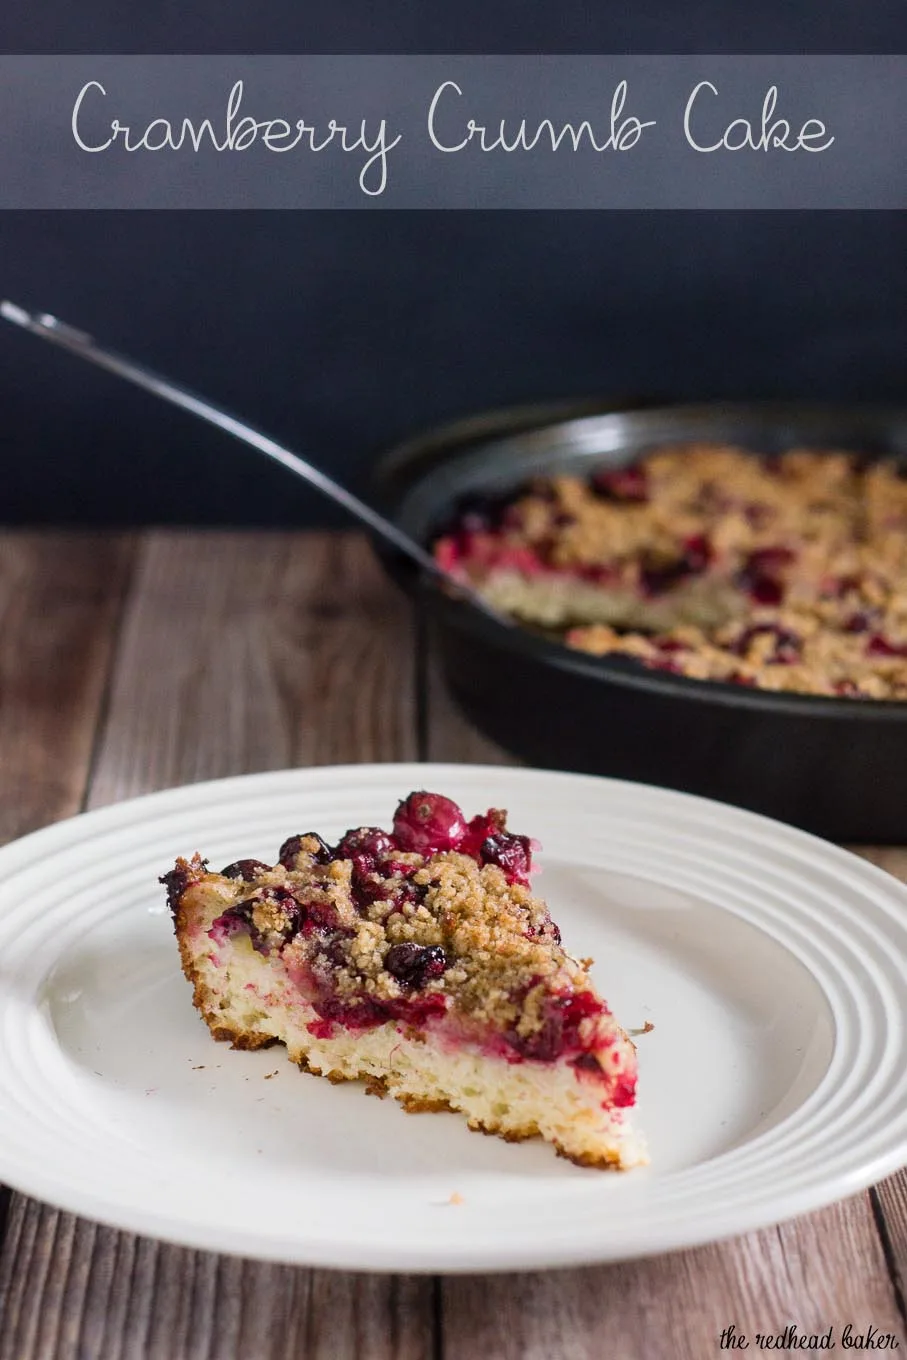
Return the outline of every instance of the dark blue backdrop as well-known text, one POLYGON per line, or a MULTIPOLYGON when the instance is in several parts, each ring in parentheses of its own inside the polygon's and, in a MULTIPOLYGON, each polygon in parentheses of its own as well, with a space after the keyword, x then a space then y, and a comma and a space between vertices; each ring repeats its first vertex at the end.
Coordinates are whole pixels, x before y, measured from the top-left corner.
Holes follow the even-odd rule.
MULTIPOLYGON (((903 399, 907 327, 904 218, 893 214, 303 213, 134 213, 15 213, 0 215, 0 294, 59 314, 211 393, 349 477, 383 446, 427 424, 488 406, 553 397, 621 393, 685 398, 770 396, 903 399)), ((900 2, 764 3, 757 8, 703 0, 684 6, 661 0, 645 8, 564 0, 556 7, 460 0, 455 9, 419 2, 372 7, 361 0, 318 9, 292 1, 146 6, 35 0, 0 17, 0 51, 31 51, 840 51, 902 51, 906 27, 900 2)), ((297 523, 321 520, 324 508, 304 489, 212 432, 13 330, 0 333, 0 520, 105 523, 175 522, 297 523)))

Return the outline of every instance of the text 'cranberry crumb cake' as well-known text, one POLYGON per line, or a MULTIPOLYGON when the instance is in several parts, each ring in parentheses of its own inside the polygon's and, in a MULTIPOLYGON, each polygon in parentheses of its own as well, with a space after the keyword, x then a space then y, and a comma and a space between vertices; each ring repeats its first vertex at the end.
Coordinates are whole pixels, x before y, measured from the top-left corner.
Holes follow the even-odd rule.
POLYGON ((184 971, 194 988, 194 1002, 215 1038, 252 1050, 280 1040, 299 1067, 337 1082, 365 1078, 372 1093, 393 1095, 407 1111, 462 1111, 472 1128, 515 1141, 540 1135, 571 1161, 584 1166, 626 1168, 648 1160, 629 1121, 637 1079, 636 1048, 593 988, 588 967, 566 952, 546 906, 529 891, 533 842, 506 829, 506 813, 494 809, 468 820, 451 799, 419 790, 398 805, 390 833, 370 826, 351 830, 331 849, 315 832, 291 836, 273 866, 247 858, 212 874, 198 854, 164 875, 184 971))
POLYGON ((533 626, 554 631, 571 647, 597 655, 617 655, 653 670, 762 689, 861 699, 907 700, 907 481, 893 460, 873 460, 847 452, 795 449, 769 457, 718 444, 658 448, 633 466, 591 474, 540 477, 505 500, 467 506, 434 545, 435 557, 450 573, 477 588, 495 608, 533 626))

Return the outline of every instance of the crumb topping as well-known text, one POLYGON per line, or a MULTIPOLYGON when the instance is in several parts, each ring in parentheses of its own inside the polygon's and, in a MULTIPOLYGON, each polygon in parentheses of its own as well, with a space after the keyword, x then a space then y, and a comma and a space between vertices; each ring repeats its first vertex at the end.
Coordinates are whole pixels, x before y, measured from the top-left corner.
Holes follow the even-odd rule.
POLYGON ((259 953, 278 956, 329 1024, 368 1025, 392 1017, 418 1023, 443 1014, 454 1014, 465 1031, 496 1032, 521 1055, 551 1059, 566 1049, 580 1049, 607 1010, 595 994, 587 971, 590 960, 579 962, 566 953, 546 905, 533 895, 527 882, 532 860, 529 839, 507 831, 506 813, 496 808, 467 822, 455 805, 424 792, 401 820, 400 808, 393 835, 368 827, 349 832, 332 851, 318 838, 299 836, 285 842, 275 867, 247 859, 245 873, 210 874, 200 858, 182 862, 161 881, 177 883, 173 905, 194 882, 214 886, 225 907, 208 932, 217 947, 241 931, 259 953), (416 817, 416 831, 400 833, 407 815, 416 817), (399 848, 421 837, 423 852, 399 848))
MULTIPOLYGON (((411 856, 407 867, 416 869, 408 879, 396 872, 383 879, 378 872, 370 876, 372 886, 380 885, 386 894, 359 910, 353 899, 352 864, 342 861, 343 873, 331 898, 345 933, 326 940, 299 933, 284 947, 286 961, 297 966, 331 967, 335 995, 350 999, 364 993, 378 1000, 396 1000, 409 991, 404 970, 391 971, 386 964, 396 949, 409 945, 419 951, 442 949, 445 963, 442 973, 425 981, 420 992, 454 998, 459 1011, 480 1023, 515 1024, 522 1013, 530 1029, 541 1024, 537 999, 531 988, 541 980, 568 990, 589 986, 586 970, 563 951, 546 907, 523 884, 509 882, 498 866, 477 864, 472 857, 456 852, 443 852, 427 857, 411 856)), ((298 900, 318 898, 328 867, 314 866, 268 875, 269 884, 279 880, 298 900)), ((242 901, 251 885, 242 885, 237 900, 242 901)))
POLYGON ((470 511, 434 548, 448 568, 467 576, 497 604, 530 622, 559 624, 567 644, 597 655, 616 653, 663 671, 769 689, 877 699, 907 699, 907 481, 891 461, 870 462, 848 452, 795 449, 765 458, 734 447, 695 445, 659 448, 634 467, 584 477, 562 476, 538 479, 506 505, 470 511), (554 578, 561 587, 554 607, 547 584, 554 578))

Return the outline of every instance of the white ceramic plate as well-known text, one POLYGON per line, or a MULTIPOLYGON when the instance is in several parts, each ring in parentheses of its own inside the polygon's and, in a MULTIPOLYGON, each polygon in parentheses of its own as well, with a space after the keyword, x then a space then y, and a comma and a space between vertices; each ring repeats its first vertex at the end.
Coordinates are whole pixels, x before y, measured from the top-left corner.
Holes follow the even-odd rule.
POLYGON ((379 765, 272 773, 182 788, 94 812, 37 833, 0 850, 0 1179, 44 1200, 123 1228, 199 1247, 285 1261, 344 1268, 453 1271, 530 1268, 617 1259, 682 1247, 760 1227, 856 1192, 907 1162, 907 889, 845 852, 771 821, 707 801, 646 787, 566 774, 463 766, 379 765), (274 857, 284 835, 311 827, 332 838, 351 825, 389 822, 399 797, 420 786, 444 791, 471 813, 492 805, 510 809, 510 826, 542 840, 544 873, 537 883, 574 954, 596 958, 595 979, 626 1027, 655 1026, 638 1040, 641 1100, 636 1120, 648 1135, 653 1166, 621 1175, 577 1169, 540 1143, 513 1145, 470 1134, 456 1115, 406 1115, 393 1103, 297 1073, 279 1048, 249 1055, 215 1043, 191 1006, 157 879, 178 854, 201 850, 215 866, 241 856, 274 857))

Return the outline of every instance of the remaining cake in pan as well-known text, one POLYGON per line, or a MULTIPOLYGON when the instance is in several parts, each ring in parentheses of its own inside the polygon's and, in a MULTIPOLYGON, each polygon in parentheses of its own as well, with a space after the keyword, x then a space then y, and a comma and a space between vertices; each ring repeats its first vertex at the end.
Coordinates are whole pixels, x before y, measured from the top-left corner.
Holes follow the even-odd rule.
POLYGON ((655 669, 760 688, 859 698, 907 699, 907 482, 891 462, 871 462, 848 453, 797 450, 764 458, 736 448, 698 445, 658 449, 634 466, 587 477, 560 476, 538 479, 505 503, 472 505, 435 544, 435 555, 449 571, 471 581, 493 605, 527 623, 558 631, 571 646, 599 655, 618 654, 655 669))
POLYGON ((629 1167, 647 1159, 628 1119, 636 1088, 636 1049, 592 986, 587 967, 566 953, 547 908, 528 888, 533 844, 507 829, 505 812, 492 809, 467 821, 455 802, 436 794, 416 791, 398 806, 390 833, 370 826, 348 831, 332 849, 315 832, 293 836, 282 845, 276 866, 246 858, 212 874, 197 855, 164 875, 185 974, 194 987, 194 1001, 214 1036, 246 1049, 282 1041, 299 1067, 335 1081, 365 1078, 372 1092, 392 1095, 409 1111, 450 1109, 464 1113, 471 1127, 515 1141, 541 1135, 569 1160, 590 1167, 629 1167))

